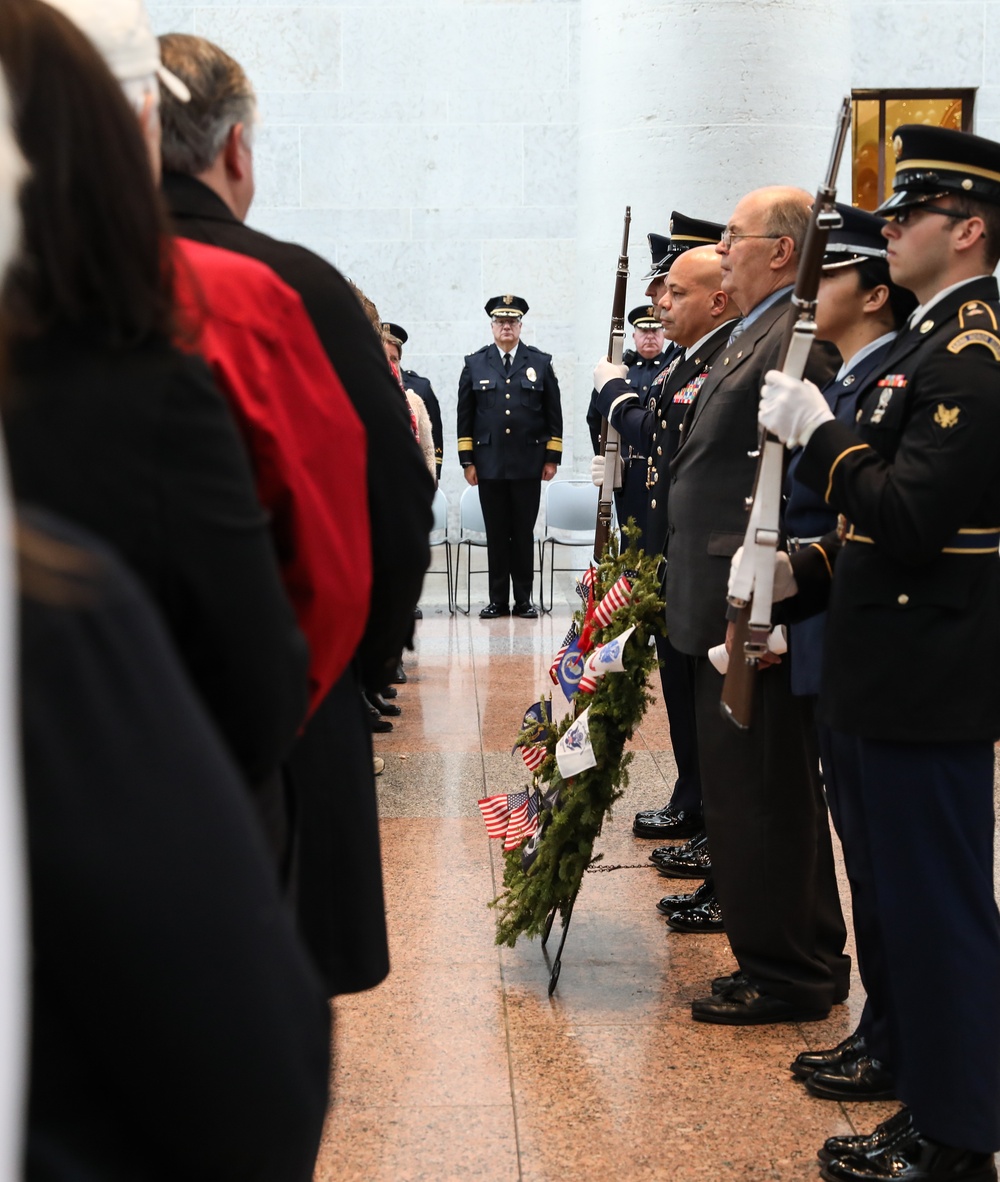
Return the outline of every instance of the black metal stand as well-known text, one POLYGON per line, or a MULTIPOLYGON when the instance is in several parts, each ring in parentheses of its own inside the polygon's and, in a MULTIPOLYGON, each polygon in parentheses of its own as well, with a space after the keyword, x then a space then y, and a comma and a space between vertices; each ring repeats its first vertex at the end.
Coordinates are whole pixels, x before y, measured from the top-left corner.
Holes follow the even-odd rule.
MULTIPOLYGON (((578 892, 571 898, 562 922, 562 930, 560 942, 553 962, 550 967, 550 976, 548 988, 548 996, 552 996, 558 982, 561 970, 561 956, 566 940, 578 892)), ((542 940, 542 947, 545 948, 552 929, 555 917, 559 908, 555 907, 551 912, 547 920, 542 940)))

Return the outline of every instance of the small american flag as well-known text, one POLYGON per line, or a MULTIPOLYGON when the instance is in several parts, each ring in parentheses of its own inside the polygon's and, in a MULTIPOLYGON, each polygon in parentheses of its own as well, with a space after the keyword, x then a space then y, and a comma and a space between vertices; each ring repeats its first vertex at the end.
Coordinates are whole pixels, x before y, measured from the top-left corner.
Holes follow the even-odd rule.
POLYGON ((595 586, 597 574, 595 567, 589 566, 581 576, 576 585, 576 591, 579 597, 586 603, 589 601, 591 589, 595 586))
MULTIPOLYGON (((514 849, 527 837, 531 836, 536 832, 538 815, 538 801, 535 793, 528 793, 526 801, 511 812, 503 847, 505 851, 514 849)), ((521 797, 526 794, 517 794, 521 797)))
POLYGON ((534 773, 543 763, 547 755, 547 751, 544 746, 534 745, 521 746, 521 752, 522 758, 527 768, 534 773))
POLYGON ((486 823, 489 838, 505 839, 508 833, 509 824, 513 813, 521 807, 527 807, 528 794, 525 790, 514 794, 506 794, 489 797, 478 801, 478 805, 486 823))
POLYGON ((632 589, 631 584, 626 576, 622 575, 609 590, 601 600, 595 609, 593 618, 596 625, 600 627, 607 627, 614 613, 630 601, 632 589))

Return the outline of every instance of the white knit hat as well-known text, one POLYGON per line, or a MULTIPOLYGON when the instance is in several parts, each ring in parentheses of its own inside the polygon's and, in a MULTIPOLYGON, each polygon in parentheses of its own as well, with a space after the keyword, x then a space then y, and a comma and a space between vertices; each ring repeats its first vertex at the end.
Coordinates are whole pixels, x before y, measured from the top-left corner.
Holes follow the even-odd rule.
POLYGON ((158 40, 153 32, 143 0, 45 0, 53 7, 59 10, 79 27, 92 41, 117 79, 123 84, 156 74, 163 85, 180 101, 187 102, 191 96, 185 83, 161 64, 158 40))

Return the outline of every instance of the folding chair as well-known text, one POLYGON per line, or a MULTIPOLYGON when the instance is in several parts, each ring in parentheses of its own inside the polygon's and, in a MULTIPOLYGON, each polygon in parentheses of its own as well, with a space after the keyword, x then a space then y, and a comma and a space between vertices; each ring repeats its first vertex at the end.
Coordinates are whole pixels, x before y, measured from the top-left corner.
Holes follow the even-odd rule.
POLYGON ((445 575, 447 582, 448 605, 449 613, 454 614, 455 608, 453 581, 452 545, 449 535, 448 520, 448 502, 445 494, 439 485, 436 491, 433 503, 433 524, 429 539, 431 550, 443 545, 445 556, 445 570, 435 569, 428 569, 425 575, 445 575))
POLYGON ((599 491, 590 480, 571 479, 550 481, 545 488, 545 534, 539 542, 541 600, 540 607, 543 612, 552 611, 554 592, 554 572, 559 571, 578 571, 582 565, 579 561, 571 567, 556 567, 555 562, 555 549, 556 545, 571 547, 589 547, 592 553, 595 537, 599 491), (544 602, 545 546, 550 550, 549 568, 550 590, 548 606, 544 602))
POLYGON ((471 564, 472 546, 486 548, 486 530, 481 507, 478 487, 470 485, 463 491, 460 501, 460 521, 459 540, 456 545, 456 554, 454 566, 454 601, 456 609, 467 616, 471 610, 471 573, 487 573, 483 569, 473 572, 471 564), (462 549, 464 545, 467 549, 467 604, 465 609, 461 608, 458 602, 458 588, 462 549))

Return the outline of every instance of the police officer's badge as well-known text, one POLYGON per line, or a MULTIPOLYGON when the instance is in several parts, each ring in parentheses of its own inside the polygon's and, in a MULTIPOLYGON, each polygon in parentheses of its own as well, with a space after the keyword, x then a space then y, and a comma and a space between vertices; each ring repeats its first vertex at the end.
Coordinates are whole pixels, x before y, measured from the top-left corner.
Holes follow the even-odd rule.
POLYGON ((526 376, 529 381, 537 381, 537 373, 533 367, 529 367, 526 372, 526 376))

